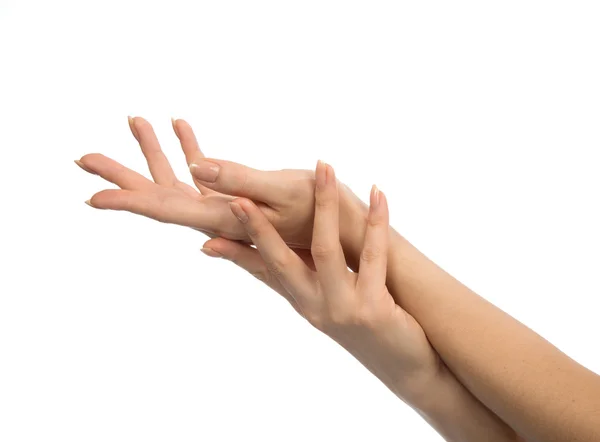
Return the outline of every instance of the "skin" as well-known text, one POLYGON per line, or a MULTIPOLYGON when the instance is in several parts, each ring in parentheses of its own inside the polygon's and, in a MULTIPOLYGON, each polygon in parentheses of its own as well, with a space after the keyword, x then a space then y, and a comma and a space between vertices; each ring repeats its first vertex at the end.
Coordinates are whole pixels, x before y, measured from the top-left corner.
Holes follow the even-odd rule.
POLYGON ((371 192, 370 203, 358 272, 349 271, 340 241, 338 184, 331 166, 319 162, 315 175, 315 210, 311 248, 312 266, 307 265, 286 243, 258 207, 249 199, 237 199, 230 203, 231 210, 245 228, 256 248, 230 241, 231 250, 238 248, 238 266, 250 271, 259 263, 268 269, 267 285, 284 296, 309 323, 332 338, 353 355, 400 398, 417 409, 421 415, 448 441, 514 440, 514 432, 483 406, 444 368, 421 328, 411 316, 395 303, 386 286, 387 253, 372 253, 376 250, 387 252, 389 239, 389 213, 385 195, 374 186, 371 192))
MULTIPOLYGON (((404 308, 424 329, 429 340, 452 372, 478 399, 528 441, 600 441, 600 377, 570 358, 543 338, 466 287, 427 258, 398 233, 390 229, 387 285, 396 303, 404 308)), ((352 267, 360 255, 360 244, 368 224, 365 206, 347 188, 341 198, 342 226, 351 226, 342 238, 348 262, 352 267)), ((213 240, 211 247, 220 250, 213 240)))
MULTIPOLYGON (((210 256, 224 257, 250 272, 288 299, 295 309, 301 312, 293 297, 276 281, 278 272, 247 243, 253 241, 244 225, 234 216, 230 207, 233 198, 224 193, 252 195, 263 194, 262 199, 254 202, 267 223, 276 228, 297 256, 311 270, 317 269, 310 249, 315 213, 315 174, 311 171, 288 170, 273 172, 256 171, 234 163, 213 159, 221 168, 218 178, 208 181, 193 165, 204 160, 190 126, 182 120, 173 121, 173 128, 180 141, 191 171, 203 179, 193 178, 200 193, 176 178, 160 147, 150 124, 141 118, 129 118, 130 128, 148 162, 154 182, 100 154, 88 154, 75 162, 84 170, 119 185, 121 189, 104 190, 96 194, 85 203, 99 209, 127 210, 164 222, 176 223, 205 232, 214 239, 205 244, 203 252, 210 256)), ((495 441, 516 440, 514 432, 461 385, 430 346, 420 325, 407 313, 396 304, 388 293, 379 309, 388 308, 402 322, 403 352, 387 350, 380 353, 354 349, 353 353, 396 394, 413 408, 449 441, 495 441)), ((367 207, 338 181, 337 215, 340 220, 351 216, 343 208, 354 208, 348 201, 367 207)), ((374 256, 369 247, 362 259, 378 261, 388 255, 374 256)), ((350 237, 349 232, 340 227, 339 242, 344 247, 344 236, 350 237)), ((373 323, 354 311, 359 323, 373 323)), ((361 259, 358 255, 351 265, 356 270, 361 259)), ((387 228, 387 203, 383 195, 387 228)), ((370 341, 379 340, 371 332, 370 341)), ((360 241, 362 251, 363 237, 360 241)))
MULTIPOLYGON (((425 257, 398 233, 389 229, 387 286, 394 300, 423 327, 429 340, 450 370, 476 397, 528 440, 561 441, 588 441, 600 439, 600 382, 598 376, 576 363, 531 330, 469 290, 425 257)), ((193 134, 187 124, 178 119, 174 126, 183 146, 189 164, 199 164, 190 168, 199 187, 252 198, 286 242, 299 247, 308 247, 313 211, 310 207, 315 193, 310 182, 314 179, 305 171, 262 172, 218 160, 210 160, 221 167, 218 176, 212 183, 199 174, 203 159, 201 153, 190 141, 193 134)), ((205 202, 202 209, 180 199, 175 200, 161 191, 137 189, 137 199, 113 195, 111 199, 93 197, 91 204, 96 207, 128 210, 168 222, 172 222, 216 233, 211 227, 220 226, 219 236, 205 245, 208 254, 225 256, 234 261, 241 262, 234 243, 223 238, 250 240, 234 219, 229 224, 218 200, 205 202), (215 209, 215 213, 196 222, 190 222, 189 213, 215 209), (210 224, 217 217, 223 217, 221 223, 210 224)), ((339 195, 340 239, 348 264, 356 270, 362 249, 362 242, 368 223, 368 213, 365 206, 346 188, 341 185, 339 195)), ((81 166, 95 172, 100 162, 112 161, 100 156, 87 156, 81 159, 81 166)), ((141 142, 143 151, 150 149, 147 138, 141 142)), ((145 122, 136 118, 133 128, 138 128, 138 119, 146 131, 145 122)), ((161 156, 145 155, 152 163, 161 156)), ((265 268, 250 270, 257 274, 264 274, 265 268)), ((121 179, 130 173, 120 172, 121 179)))

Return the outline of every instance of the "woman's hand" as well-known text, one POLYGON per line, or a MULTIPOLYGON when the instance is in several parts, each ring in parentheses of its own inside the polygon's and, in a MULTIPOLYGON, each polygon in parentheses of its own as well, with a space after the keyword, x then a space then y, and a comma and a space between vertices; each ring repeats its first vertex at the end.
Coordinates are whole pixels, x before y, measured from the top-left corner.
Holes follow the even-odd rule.
MULTIPOLYGON (((483 439, 493 441, 515 440, 515 433, 467 391, 433 351, 420 325, 401 308, 400 287, 414 286, 416 274, 413 255, 403 256, 414 248, 396 234, 390 236, 395 242, 395 253, 390 253, 388 284, 395 298, 396 304, 385 287, 379 292, 362 291, 361 278, 347 271, 344 287, 355 290, 333 292, 338 298, 328 299, 319 278, 322 270, 305 275, 325 302, 310 305, 323 310, 301 310, 289 287, 283 286, 282 262, 259 259, 257 250, 243 243, 225 239, 251 241, 247 231, 261 215, 277 230, 284 241, 297 247, 293 252, 312 270, 316 269, 309 249, 312 241, 315 198, 315 181, 313 171, 291 170, 264 172, 226 161, 204 159, 191 128, 184 120, 173 121, 173 127, 182 147, 199 192, 177 179, 161 148, 150 124, 141 118, 129 118, 130 127, 147 160, 154 182, 100 154, 88 154, 75 162, 83 169, 118 185, 122 189, 104 190, 94 195, 88 203, 95 208, 129 211, 161 221, 191 227, 216 238, 206 243, 205 253, 214 256, 224 256, 256 275, 288 299, 297 310, 344 346, 400 397, 412 406, 448 440, 466 441, 483 439), (228 204, 234 200, 230 195, 252 198, 257 205, 238 199, 239 206, 250 210, 246 226, 234 216, 228 204), (204 160, 219 165, 217 179, 207 178, 204 160), (333 299, 351 299, 345 310, 334 310, 333 299)), ((346 187, 337 182, 339 189, 339 237, 349 266, 356 271, 361 261, 361 274, 372 263, 385 261, 387 254, 383 249, 363 249, 365 233, 372 230, 377 209, 373 206, 369 215, 365 205, 346 187)), ((317 264, 323 268, 330 257, 318 243, 314 248, 317 264)), ((431 311, 433 320, 427 322, 431 328, 439 318, 437 303, 427 302, 422 312, 431 311)), ((423 298, 419 282, 418 289, 408 289, 408 296, 415 290, 415 299, 423 298)), ((385 197, 380 193, 380 206, 386 204, 385 197)), ((319 198, 316 206, 326 208, 319 198)), ((422 280, 432 279, 427 274, 422 280)), ((264 242, 260 250, 265 253, 264 242)))
POLYGON ((339 209, 338 186, 332 167, 319 162, 316 172, 315 208, 311 250, 314 266, 291 250, 259 208, 251 200, 239 198, 230 203, 231 208, 257 249, 241 243, 220 238, 211 239, 204 244, 205 252, 211 256, 223 256, 255 275, 286 298, 311 324, 331 337, 351 353, 400 397, 410 404, 419 403, 435 383, 440 372, 440 362, 421 328, 411 316, 395 303, 385 285, 389 225, 387 201, 383 193, 373 187, 370 200, 369 221, 362 249, 359 273, 348 271, 339 238, 339 209))
POLYGON ((159 221, 192 227, 209 235, 238 240, 248 240, 247 234, 229 210, 228 202, 232 199, 231 195, 248 197, 257 202, 266 217, 278 230, 288 244, 302 248, 309 248, 312 229, 314 182, 314 172, 304 170, 260 171, 227 161, 205 159, 191 127, 184 120, 173 120, 173 129, 179 139, 196 186, 200 192, 178 180, 161 148, 151 125, 144 118, 129 118, 130 127, 146 159, 154 182, 114 161, 100 154, 88 154, 75 162, 83 169, 118 185, 121 189, 104 190, 94 195, 88 202, 92 207, 102 209, 123 210, 146 216, 159 221))

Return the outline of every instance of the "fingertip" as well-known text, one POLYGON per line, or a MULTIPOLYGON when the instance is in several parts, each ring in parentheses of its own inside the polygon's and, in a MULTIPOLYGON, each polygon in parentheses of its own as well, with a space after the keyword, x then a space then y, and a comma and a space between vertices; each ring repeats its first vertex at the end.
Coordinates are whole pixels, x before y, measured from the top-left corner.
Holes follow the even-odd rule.
POLYGON ((171 121, 173 130, 176 136, 179 138, 179 134, 177 128, 177 121, 175 118, 171 117, 171 121))
POLYGON ((88 163, 91 161, 97 161, 106 157, 102 154, 98 153, 89 153, 84 155, 78 160, 76 160, 76 164, 78 161, 82 163, 87 167, 89 167, 90 166, 84 163, 88 163))
POLYGON ((258 207, 256 205, 251 199, 243 197, 236 197, 231 201, 241 206, 246 212, 250 212, 256 210, 254 209, 258 207))
POLYGON ((318 160, 315 172, 315 177, 316 187, 321 190, 327 188, 336 183, 336 179, 335 172, 333 168, 330 164, 326 163, 321 160, 318 160))
POLYGON ((175 120, 177 124, 178 127, 181 126, 181 128, 188 129, 192 130, 191 126, 185 119, 179 118, 175 120))
POLYGON ((221 237, 209 238, 202 246, 202 249, 210 249, 216 253, 217 253, 223 258, 228 260, 232 260, 236 256, 240 248, 245 246, 237 241, 228 239, 221 237))
POLYGON ((388 215, 388 211, 387 200, 384 192, 379 189, 376 185, 372 185, 370 196, 369 215, 371 221, 376 221, 378 220, 383 221, 387 220, 388 215))
POLYGON ((102 209, 103 211, 104 207, 100 204, 101 200, 101 197, 99 203, 98 195, 102 193, 104 191, 102 191, 95 194, 89 199, 85 201, 85 205, 86 204, 91 207, 97 209, 102 209))
POLYGON ((128 116, 128 123, 133 136, 139 143, 139 138, 138 133, 136 127, 136 123, 135 121, 136 117, 128 116))
POLYGON ((85 203, 91 207, 98 208, 100 208, 98 204, 98 195, 100 195, 105 191, 100 191, 92 196, 91 198, 85 201, 85 203))
POLYGON ((145 118, 138 116, 136 116, 132 118, 133 125, 134 123, 135 135, 139 135, 140 131, 146 130, 149 128, 153 130, 152 124, 147 120, 145 118))
POLYGON ((76 164, 83 170, 91 174, 96 175, 98 174, 84 164, 81 160, 74 160, 75 164, 76 164))
POLYGON ((193 130, 191 126, 185 119, 179 118, 175 118, 171 117, 171 121, 175 132, 179 139, 183 138, 186 139, 194 135, 193 130))
POLYGON ((326 185, 327 181, 327 165, 322 160, 318 160, 317 165, 315 171, 315 179, 316 187, 321 189, 326 185))
POLYGON ((371 189, 370 196, 370 208, 373 209, 377 208, 380 202, 380 195, 381 193, 375 184, 373 184, 371 189))
POLYGON ((123 210, 129 208, 130 199, 129 197, 134 193, 130 191, 119 189, 104 189, 94 194, 89 200, 89 205, 97 209, 110 210, 123 210))
POLYGON ((248 222, 249 218, 247 211, 242 205, 244 203, 243 199, 236 199, 228 203, 230 208, 230 209, 234 215, 242 224, 246 224, 248 222))
POLYGON ((388 215, 389 211, 388 205, 387 198, 384 192, 380 190, 379 191, 379 206, 382 213, 386 216, 388 215))
POLYGON ((201 248, 201 252, 205 254, 207 256, 214 258, 223 258, 223 255, 217 251, 211 248, 206 247, 202 247, 204 248, 201 248))
POLYGON ((327 179, 326 183, 328 184, 326 185, 331 185, 335 183, 336 179, 335 172, 333 168, 330 164, 326 164, 326 168, 327 174, 326 172, 327 179))

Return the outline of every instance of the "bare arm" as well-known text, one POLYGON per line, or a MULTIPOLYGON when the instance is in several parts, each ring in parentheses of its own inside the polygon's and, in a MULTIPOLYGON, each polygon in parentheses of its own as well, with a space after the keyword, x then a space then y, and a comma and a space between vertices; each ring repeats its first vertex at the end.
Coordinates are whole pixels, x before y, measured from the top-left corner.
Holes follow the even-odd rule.
MULTIPOLYGON (((140 118, 129 119, 132 132, 148 161, 154 182, 99 154, 86 155, 75 162, 82 168, 118 185, 121 189, 104 190, 94 195, 88 203, 97 208, 129 211, 164 222, 179 224, 203 231, 213 237, 218 236, 239 240, 249 240, 246 232, 229 209, 230 195, 246 196, 260 202, 262 210, 288 244, 305 249, 309 248, 312 235, 314 199, 314 174, 310 171, 293 170, 266 172, 250 169, 241 165, 220 160, 204 161, 191 127, 181 120, 174 122, 174 129, 181 142, 188 164, 199 164, 198 169, 193 170, 195 184, 202 194, 178 180, 164 155, 149 123, 140 118)), ((443 364, 438 364, 435 377, 430 376, 425 388, 414 389, 399 384, 374 365, 366 361, 370 369, 384 381, 386 385, 420 414, 449 441, 516 441, 515 432, 471 394, 443 364)), ((251 259, 244 253, 255 250, 240 243, 229 243, 218 238, 211 242, 205 252, 214 256, 224 255, 255 275, 265 274, 265 269, 253 255, 251 259), (226 244, 238 244, 237 251, 227 248, 226 244)), ((340 216, 345 217, 351 214, 359 215, 361 211, 347 212, 353 206, 340 205, 340 216)), ((341 241, 349 237, 346 230, 348 218, 343 218, 341 241)), ((414 329, 423 330, 408 314, 414 329)), ((356 243, 362 245, 364 237, 356 243)))
POLYGON ((221 238, 210 239, 204 247, 234 262, 239 266, 254 274, 286 298, 307 321, 331 337, 352 354, 401 399, 414 409, 447 440, 456 442, 481 441, 497 442, 518 440, 515 432, 475 398, 442 363, 425 336, 419 324, 394 302, 385 284, 389 227, 387 201, 384 194, 373 187, 371 194, 368 224, 361 249, 360 272, 349 272, 339 239, 339 201, 333 168, 320 162, 316 174, 315 211, 313 236, 310 254, 297 255, 291 251, 257 206, 247 199, 240 198, 231 203, 232 209, 246 229, 256 248, 221 238))
MULTIPOLYGON (((529 441, 600 441, 600 377, 574 361, 540 336, 466 287, 427 258, 398 233, 391 229, 387 284, 396 302, 420 323, 432 344, 449 368, 472 393, 529 441)), ((345 249, 354 262, 359 252, 354 245, 363 235, 365 221, 363 204, 350 194, 346 192, 345 205, 346 225, 355 227, 345 230, 345 249)))

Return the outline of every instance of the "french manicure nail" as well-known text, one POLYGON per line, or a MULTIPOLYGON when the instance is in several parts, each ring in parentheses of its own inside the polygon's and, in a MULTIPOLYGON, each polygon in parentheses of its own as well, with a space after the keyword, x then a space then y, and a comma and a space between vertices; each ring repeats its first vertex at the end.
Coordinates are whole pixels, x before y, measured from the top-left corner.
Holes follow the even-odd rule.
POLYGON ((370 204, 374 209, 378 207, 380 202, 380 192, 376 185, 372 185, 371 198, 371 202, 370 204))
POLYGON ((175 133, 178 138, 179 138, 179 134, 176 127, 176 118, 175 120, 172 116, 171 118, 172 126, 175 133))
POLYGON ((209 248, 204 248, 204 246, 201 250, 204 254, 210 257, 219 258, 223 256, 222 254, 218 252, 213 249, 209 248))
POLYGON ((327 183, 330 184, 335 183, 335 174, 334 170, 332 166, 328 164, 326 164, 326 170, 327 174, 326 175, 327 183))
POLYGON ((133 117, 129 116, 127 116, 130 129, 135 139, 139 142, 139 138, 135 125, 135 121, 133 117))
POLYGON ((230 202, 229 204, 232 212, 240 222, 244 224, 248 222, 248 216, 241 206, 238 203, 234 202, 230 202))
POLYGON ((89 173, 95 175, 97 175, 97 173, 88 168, 79 160, 74 160, 75 164, 77 164, 80 168, 89 173))
POLYGON ((220 166, 218 164, 207 161, 201 161, 198 163, 192 163, 189 165, 190 171, 194 177, 201 181, 212 183, 216 182, 220 170, 220 166))
POLYGON ((323 161, 319 160, 318 161, 315 173, 315 177, 316 185, 321 188, 326 185, 327 181, 327 166, 323 161))
POLYGON ((91 204, 91 201, 90 200, 86 200, 85 203, 86 204, 91 207, 95 207, 91 204))

